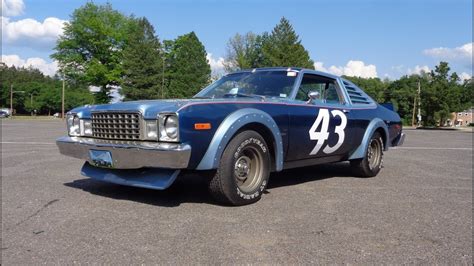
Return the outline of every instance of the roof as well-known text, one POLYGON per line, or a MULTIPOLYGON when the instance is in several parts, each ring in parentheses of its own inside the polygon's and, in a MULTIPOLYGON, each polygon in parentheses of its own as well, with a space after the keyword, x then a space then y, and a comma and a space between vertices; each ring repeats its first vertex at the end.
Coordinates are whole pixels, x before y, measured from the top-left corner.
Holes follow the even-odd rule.
POLYGON ((328 73, 315 70, 306 68, 294 67, 264 67, 262 68, 243 69, 231 73, 251 72, 252 71, 291 71, 291 70, 300 72, 303 71, 306 73, 309 73, 328 77, 336 79, 340 77, 329 73, 328 73))

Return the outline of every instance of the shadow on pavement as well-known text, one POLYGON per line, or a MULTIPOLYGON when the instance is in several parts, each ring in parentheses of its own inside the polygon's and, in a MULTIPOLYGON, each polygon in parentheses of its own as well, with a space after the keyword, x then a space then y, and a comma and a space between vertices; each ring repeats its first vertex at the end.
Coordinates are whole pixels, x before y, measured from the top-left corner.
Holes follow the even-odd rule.
MULTIPOLYGON (((93 180, 88 178, 75 180, 63 185, 73 188, 80 189, 95 195, 121 200, 133 201, 146 204, 167 207, 174 207, 178 206, 182 203, 204 203, 208 204, 219 205, 209 194, 207 188, 207 177, 198 175, 194 173, 188 173, 179 177, 171 187, 163 191, 131 187, 112 184, 93 180)), ((273 188, 286 187, 325 179, 335 177, 353 177, 348 163, 335 163, 287 170, 277 173, 273 173, 270 177, 270 181, 267 189, 266 194, 270 193, 273 188)))

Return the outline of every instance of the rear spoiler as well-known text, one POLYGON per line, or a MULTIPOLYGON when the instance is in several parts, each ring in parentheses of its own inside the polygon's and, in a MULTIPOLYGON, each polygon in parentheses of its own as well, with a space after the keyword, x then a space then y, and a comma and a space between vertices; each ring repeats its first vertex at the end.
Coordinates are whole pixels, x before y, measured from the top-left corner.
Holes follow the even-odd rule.
POLYGON ((384 103, 380 104, 380 105, 392 111, 395 111, 394 105, 391 103, 384 103))

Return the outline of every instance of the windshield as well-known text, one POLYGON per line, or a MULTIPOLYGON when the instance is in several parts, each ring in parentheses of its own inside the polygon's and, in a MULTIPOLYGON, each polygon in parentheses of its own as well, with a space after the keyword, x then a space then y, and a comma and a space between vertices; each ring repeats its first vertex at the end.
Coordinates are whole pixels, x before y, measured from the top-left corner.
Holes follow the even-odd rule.
POLYGON ((294 83, 296 79, 297 73, 292 71, 255 71, 253 72, 243 72, 231 74, 225 76, 208 87, 195 96, 199 98, 216 98, 239 97, 267 97, 271 98, 275 97, 280 98, 286 98, 290 96, 294 83))

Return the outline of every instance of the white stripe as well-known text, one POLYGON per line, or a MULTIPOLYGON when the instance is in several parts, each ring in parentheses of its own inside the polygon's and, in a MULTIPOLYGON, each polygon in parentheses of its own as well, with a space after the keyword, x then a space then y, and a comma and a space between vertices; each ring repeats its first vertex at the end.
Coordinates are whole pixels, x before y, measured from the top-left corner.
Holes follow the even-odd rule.
POLYGON ((41 142, 0 142, 2 144, 18 144, 35 145, 55 145, 55 143, 41 142))
POLYGON ((472 150, 472 148, 454 148, 446 147, 448 148, 431 147, 394 147, 391 149, 396 149, 394 150, 401 149, 399 150, 404 149, 421 150, 472 150))

